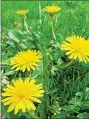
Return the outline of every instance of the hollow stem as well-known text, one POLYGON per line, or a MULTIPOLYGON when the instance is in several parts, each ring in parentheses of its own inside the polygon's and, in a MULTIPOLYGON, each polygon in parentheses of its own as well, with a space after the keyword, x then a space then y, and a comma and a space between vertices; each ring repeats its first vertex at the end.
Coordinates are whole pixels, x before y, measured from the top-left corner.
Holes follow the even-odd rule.
POLYGON ((42 23, 41 16, 41 4, 39 0, 39 19, 40 25, 42 23))
POLYGON ((55 41, 57 40, 56 37, 54 30, 53 23, 52 21, 51 26, 51 28, 53 36, 55 41))
POLYGON ((24 16, 24 26, 27 32, 29 31, 28 28, 28 26, 26 20, 26 16, 24 16))
POLYGON ((51 29, 52 33, 55 43, 59 48, 60 46, 60 44, 58 43, 56 35, 54 30, 53 19, 54 21, 53 16, 51 13, 50 17, 51 15, 51 29))

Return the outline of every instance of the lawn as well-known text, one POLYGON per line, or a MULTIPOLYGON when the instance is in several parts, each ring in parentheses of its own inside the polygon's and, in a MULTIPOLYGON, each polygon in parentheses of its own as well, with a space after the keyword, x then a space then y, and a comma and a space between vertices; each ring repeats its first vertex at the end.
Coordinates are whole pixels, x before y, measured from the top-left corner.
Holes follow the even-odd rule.
POLYGON ((89 2, 87 1, 2 1, 1 10, 2 8, 2 20, 1 24, 2 36, 1 34, 2 40, 1 49, 2 69, 1 74, 2 72, 2 110, 1 108, 2 114, 2 118, 3 116, 7 119, 63 119, 67 118, 89 119, 89 2), (50 7, 47 10, 46 6, 50 7), (26 11, 20 11, 24 9, 26 11))

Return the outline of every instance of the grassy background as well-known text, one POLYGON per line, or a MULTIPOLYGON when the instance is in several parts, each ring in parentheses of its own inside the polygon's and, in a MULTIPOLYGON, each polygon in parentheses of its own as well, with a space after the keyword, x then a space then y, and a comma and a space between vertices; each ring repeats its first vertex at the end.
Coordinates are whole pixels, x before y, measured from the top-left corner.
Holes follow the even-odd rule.
MULTIPOLYGON (((50 28, 50 19, 48 16, 48 14, 42 11, 40 15, 39 9, 39 5, 40 5, 42 9, 47 5, 57 5, 61 7, 61 11, 57 13, 56 14, 57 20, 54 21, 54 29, 57 39, 59 43, 63 41, 66 37, 74 35, 80 35, 88 39, 89 39, 89 2, 87 1, 78 1, 80 2, 74 1, 69 2, 63 1, 39 1, 41 2, 35 1, 7 1, 2 1, 2 30, 3 28, 2 37, 2 41, 3 47, 2 51, 5 53, 2 57, 2 60, 5 60, 10 57, 17 53, 19 48, 19 43, 16 48, 16 49, 11 46, 5 43, 10 39, 8 39, 7 30, 14 29, 21 29, 19 28, 18 28, 13 24, 15 20, 18 24, 21 24, 21 16, 16 13, 17 10, 24 9, 29 9, 29 13, 27 15, 27 19, 28 27, 32 29, 33 32, 37 35, 38 35, 38 42, 35 36, 33 39, 37 42, 36 44, 38 48, 40 44, 41 53, 42 52, 44 56, 43 61, 43 71, 41 68, 41 75, 44 79, 44 83, 47 87, 47 93, 48 93, 44 98, 43 103, 38 110, 42 110, 42 116, 43 118, 46 112, 57 107, 56 101, 60 105, 58 106, 62 106, 67 103, 70 99, 74 97, 75 93, 82 90, 86 87, 89 86, 89 68, 85 68, 79 65, 81 64, 77 63, 69 67, 62 70, 58 69, 56 73, 55 71, 53 76, 51 71, 52 66, 53 66, 58 63, 61 63, 57 60, 60 56, 59 49, 55 48, 50 46, 49 42, 54 39, 53 38, 50 28), (54 51, 50 53, 50 49, 52 47, 54 51), (50 57, 45 54, 47 53, 51 54, 50 55, 50 57), (8 54, 7 50, 11 52, 8 54), (40 20, 40 16, 41 14, 41 18, 40 20), (41 19, 41 24, 40 22, 41 19)), ((9 71, 11 67, 7 66, 4 71, 7 72, 9 71)), ((27 49, 31 49, 30 48, 28 41, 26 45, 29 45, 27 49)), ((11 78, 14 76, 10 77, 11 78)), ((40 79, 42 78, 37 78, 40 79)))
POLYGON ((35 2, 31 1, 2 1, 2 27, 6 29, 18 29, 14 24, 15 20, 21 27, 21 16, 16 13, 17 10, 24 9, 29 9, 29 13, 27 15, 27 19, 28 27, 35 31, 36 32, 40 31, 38 30, 40 29, 42 33, 43 37, 41 39, 43 43, 45 39, 45 41, 48 43, 50 38, 51 39, 53 38, 50 36, 50 29, 49 29, 50 19, 48 18, 48 14, 42 11, 41 14, 41 18, 42 24, 40 28, 40 24, 39 26, 38 22, 40 18, 39 5, 41 6, 41 10, 42 9, 47 5, 57 5, 61 7, 62 8, 61 11, 56 14, 57 20, 55 20, 54 27, 54 29, 57 39, 58 42, 62 42, 66 37, 74 35, 79 35, 84 37, 88 39, 89 37, 89 2, 87 1, 72 1, 68 2, 64 1, 33 1, 35 2), (47 32, 48 30, 49 30, 49 32, 47 32))
MULTIPOLYGON (((62 1, 63 2, 59 1, 41 1, 40 3, 42 8, 47 5, 51 5, 54 4, 59 6, 63 9, 57 14, 58 16, 57 26, 55 30, 57 34, 58 31, 62 36, 66 36, 65 37, 69 35, 78 34, 84 36, 88 38, 88 33, 89 29, 88 24, 89 26, 89 2, 87 1, 81 1, 77 2, 77 1, 70 2, 62 1)), ((32 2, 32 1, 2 1, 2 27, 4 27, 8 29, 14 28, 13 24, 15 20, 18 23, 20 23, 20 16, 17 14, 16 13, 17 10, 24 9, 28 9, 30 10, 28 16, 28 22, 29 26, 35 24, 35 20, 36 22, 39 18, 39 2, 37 1, 32 2)), ((42 14, 43 16, 43 11, 42 14)))

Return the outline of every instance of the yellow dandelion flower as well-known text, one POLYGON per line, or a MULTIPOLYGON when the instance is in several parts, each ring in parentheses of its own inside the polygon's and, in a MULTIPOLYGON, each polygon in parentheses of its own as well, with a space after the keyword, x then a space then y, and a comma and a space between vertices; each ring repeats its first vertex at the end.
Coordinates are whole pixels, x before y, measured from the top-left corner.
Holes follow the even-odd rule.
POLYGON ((81 62, 85 62, 86 64, 89 60, 89 40, 84 40, 86 39, 80 36, 75 36, 75 35, 71 37, 69 37, 65 40, 67 41, 65 42, 61 45, 61 49, 65 51, 66 51, 66 56, 67 54, 69 58, 72 59, 76 60, 77 59, 81 62))
POLYGON ((16 114, 20 111, 18 110, 22 110, 23 113, 27 111, 28 110, 36 110, 36 108, 34 104, 34 102, 39 103, 41 103, 41 99, 40 101, 38 98, 43 96, 44 90, 43 91, 42 87, 43 89, 42 84, 36 84, 36 80, 32 79, 31 81, 29 78, 26 78, 23 82, 23 79, 19 78, 18 80, 14 80, 13 78, 12 83, 14 84, 7 84, 7 87, 5 88, 3 88, 4 93, 3 91, 2 96, 3 97, 2 101, 4 105, 9 105, 8 110, 7 108, 7 112, 12 112, 10 111, 14 110, 14 114, 16 114))
POLYGON ((35 50, 29 50, 25 51, 22 51, 15 55, 11 60, 11 65, 13 66, 12 69, 14 69, 15 67, 16 71, 21 70, 23 72, 25 72, 27 69, 27 71, 34 70, 36 70, 34 69, 38 66, 38 62, 39 64, 41 57, 42 59, 41 53, 35 50))
POLYGON ((18 9, 17 14, 24 15, 28 13, 30 11, 28 10, 19 10, 18 9))
POLYGON ((47 7, 43 8, 43 12, 44 11, 51 13, 54 13, 60 11, 62 9, 58 6, 54 5, 50 6, 45 6, 47 7))

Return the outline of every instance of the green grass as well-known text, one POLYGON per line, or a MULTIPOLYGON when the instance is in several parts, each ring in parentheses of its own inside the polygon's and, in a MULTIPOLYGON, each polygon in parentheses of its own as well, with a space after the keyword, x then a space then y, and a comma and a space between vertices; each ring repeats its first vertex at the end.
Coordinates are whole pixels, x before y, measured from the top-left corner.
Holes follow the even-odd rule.
MULTIPOLYGON (((55 31, 58 42, 60 42, 68 36, 70 36, 75 35, 73 34, 84 36, 82 37, 88 38, 88 34, 89 28, 88 26, 89 22, 89 12, 88 5, 89 7, 89 2, 85 1, 76 2, 78 1, 70 2, 66 2, 55 1, 57 2, 51 1, 41 1, 40 3, 42 9, 45 5, 49 5, 53 4, 58 5, 63 9, 57 14, 58 17, 56 25, 54 29, 55 29, 55 31)), ((40 26, 38 26, 37 21, 38 21, 40 17, 39 10, 39 2, 37 1, 31 2, 33 1, 21 1, 15 2, 17 1, 13 1, 7 2, 9 1, 3 1, 2 4, 2 27, 5 27, 7 29, 14 29, 16 28, 13 24, 15 20, 18 24, 21 24, 21 18, 16 12, 17 10, 22 9, 29 9, 29 14, 27 15, 28 19, 27 18, 28 25, 29 27, 33 27, 34 29, 38 29, 36 28, 40 26)), ((49 23, 48 19, 46 17, 45 19, 47 20, 46 23, 42 19, 43 24, 42 25, 44 26, 42 30, 44 31, 41 31, 45 34, 44 36, 43 34, 44 40, 46 36, 46 33, 48 38, 49 33, 47 34, 48 25, 49 23)), ((42 18, 43 19, 46 14, 42 12, 41 16, 42 18)))
MULTIPOLYGON (((67 2, 65 1, 17 1, 2 1, 2 65, 3 75, 6 76, 7 80, 10 81, 15 77, 19 77, 21 76, 25 77, 27 74, 23 75, 22 73, 16 72, 10 73, 11 67, 9 63, 10 58, 14 56, 18 51, 32 49, 36 49, 41 51, 43 56, 42 61, 39 67, 32 73, 32 77, 37 76, 37 82, 42 83, 43 83, 46 93, 42 101, 44 103, 40 104, 37 108, 37 112, 34 114, 38 114, 42 119, 52 119, 52 114, 56 118, 55 114, 57 110, 58 116, 58 119, 60 117, 60 113, 62 114, 67 113, 67 111, 65 112, 63 107, 70 104, 68 102, 74 97, 76 93, 82 91, 82 92, 87 88, 85 87, 89 87, 89 64, 84 64, 82 65, 81 63, 77 62, 72 62, 74 63, 68 66, 69 67, 59 68, 61 63, 64 67, 69 61, 62 51, 61 53, 57 44, 57 43, 61 44, 65 39, 66 37, 74 35, 79 35, 86 38, 87 39, 89 39, 89 2, 87 1, 78 1, 80 2, 74 1, 67 2), (56 37, 56 43, 53 36, 50 25, 51 25, 51 20, 48 13, 41 11, 41 14, 40 11, 40 6, 42 10, 46 5, 51 5, 53 4, 57 5, 61 7, 61 11, 55 14, 55 15, 57 19, 53 21, 54 30, 56 37), (23 27, 22 21, 22 17, 16 13, 16 11, 22 9, 29 9, 29 13, 27 15, 27 22, 29 30, 28 34, 23 27), (8 36, 8 31, 14 30, 12 29, 16 29, 13 34, 15 34, 19 41, 19 43, 10 39, 8 36), (14 25, 14 21, 15 21, 22 26, 19 28, 14 25), (52 70, 53 66, 54 67, 58 70, 52 70), (19 33, 20 29, 23 32, 19 33), (60 108, 62 108, 62 111, 60 111, 60 108), (53 44, 50 42, 53 41, 53 44)), ((82 112, 78 109, 78 113, 82 112)), ((24 114, 26 118, 26 116, 28 115, 24 114)))
MULTIPOLYGON (((85 1, 76 2, 78 1, 72 2, 65 2, 67 1, 63 2, 57 1, 56 2, 52 1, 42 1, 40 2, 41 4, 42 9, 45 5, 49 5, 53 4, 58 5, 62 8, 61 12, 58 13, 59 16, 58 19, 57 27, 56 28, 59 33, 61 32, 64 35, 62 36, 69 35, 76 34, 76 33, 81 35, 85 35, 85 37, 88 37, 88 33, 86 33, 86 28, 88 32, 89 29, 88 28, 89 21, 88 20, 89 16, 88 11, 89 13, 88 5, 89 7, 89 2, 85 1)), ((31 2, 33 1, 13 1, 7 2, 9 1, 3 1, 2 4, 2 26, 3 26, 9 29, 12 28, 13 28, 13 22, 15 21, 20 22, 20 16, 16 14, 16 11, 20 9, 28 9, 30 10, 29 13, 28 17, 29 25, 31 25, 32 21, 37 21, 39 18, 39 2, 37 1, 31 2)), ((43 13, 42 14, 43 16, 43 13)))

